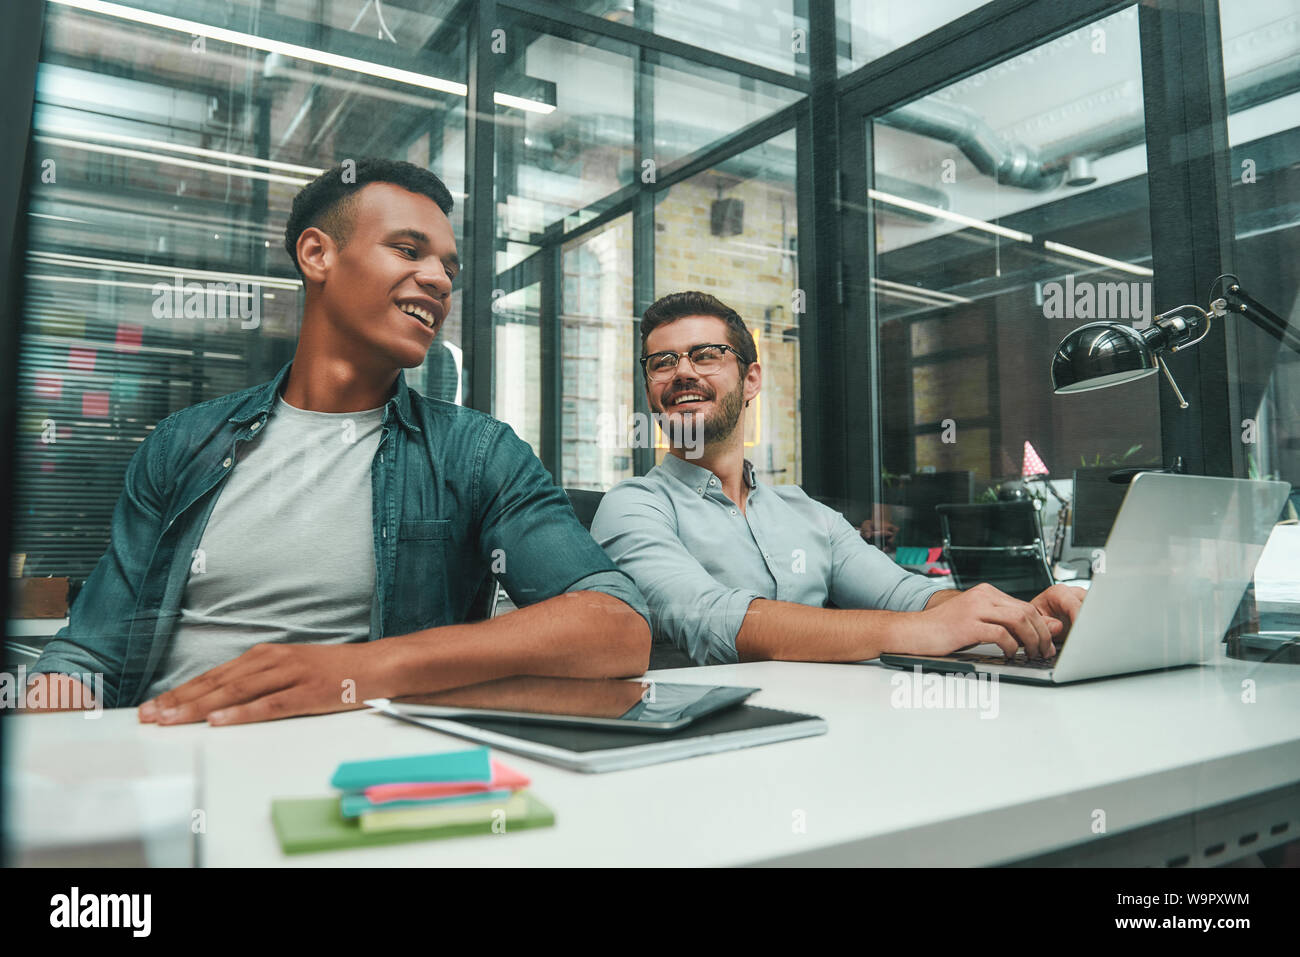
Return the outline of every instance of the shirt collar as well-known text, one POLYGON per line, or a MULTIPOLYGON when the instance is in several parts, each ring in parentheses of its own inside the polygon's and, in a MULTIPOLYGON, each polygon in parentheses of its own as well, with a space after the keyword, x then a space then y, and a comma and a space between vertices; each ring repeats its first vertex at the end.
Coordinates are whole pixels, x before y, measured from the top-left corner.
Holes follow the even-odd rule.
MULTIPOLYGON (((684 484, 696 490, 698 494, 704 495, 709 488, 709 478, 717 479, 716 475, 706 468, 691 463, 671 453, 666 455, 659 467, 684 484)), ((753 464, 746 459, 743 466, 743 475, 745 483, 751 493, 757 488, 758 483, 753 464)), ((717 487, 721 486, 720 478, 717 487)))
MULTIPOLYGON (((291 361, 283 366, 274 379, 255 389, 237 408, 228 420, 230 424, 242 426, 254 420, 263 419, 269 415, 277 399, 281 396, 292 365, 291 361)), ((385 404, 384 422, 389 420, 390 409, 404 428, 417 433, 421 431, 414 421, 411 393, 405 382, 403 371, 399 370, 396 382, 396 388, 385 404)))

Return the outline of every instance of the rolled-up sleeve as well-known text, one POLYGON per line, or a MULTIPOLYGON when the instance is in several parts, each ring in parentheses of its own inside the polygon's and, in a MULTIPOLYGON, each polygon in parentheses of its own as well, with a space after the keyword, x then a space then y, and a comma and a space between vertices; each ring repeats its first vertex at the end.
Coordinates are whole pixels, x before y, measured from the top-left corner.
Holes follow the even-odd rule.
POLYGON ((498 422, 486 437, 481 480, 477 483, 481 500, 480 541, 484 565, 492 565, 513 602, 520 608, 571 591, 599 591, 621 600, 649 622, 647 605, 629 575, 615 566, 579 522, 567 498, 528 446, 507 426, 498 422))
POLYGON ((612 570, 592 574, 580 579, 569 586, 565 592, 592 591, 604 593, 620 600, 627 604, 649 623, 649 613, 643 596, 626 573, 612 570))
POLYGON ((931 597, 946 586, 900 567, 877 548, 864 541, 859 532, 837 512, 825 506, 818 506, 828 524, 832 563, 829 597, 839 608, 873 609, 895 611, 922 611, 931 597))
POLYGON ((678 536, 670 504, 634 480, 620 484, 604 496, 592 525, 592 535, 614 562, 631 577, 648 603, 652 630, 655 636, 666 638, 700 664, 737 663, 736 640, 751 601, 762 596, 754 590, 729 587, 717 581, 685 548, 678 536))

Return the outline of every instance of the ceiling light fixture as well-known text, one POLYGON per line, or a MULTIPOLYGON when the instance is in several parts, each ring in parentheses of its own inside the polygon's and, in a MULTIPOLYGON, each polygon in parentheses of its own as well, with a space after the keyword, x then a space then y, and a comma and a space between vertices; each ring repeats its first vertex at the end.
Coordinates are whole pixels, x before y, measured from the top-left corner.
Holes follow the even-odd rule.
MULTIPOLYGON (((49 0, 53 3, 145 25, 229 43, 396 82, 463 97, 468 96, 468 88, 465 84, 411 71, 228 29, 101 0, 49 0)), ((497 92, 493 98, 498 103, 548 115, 556 109, 553 105, 531 101, 497 92)))

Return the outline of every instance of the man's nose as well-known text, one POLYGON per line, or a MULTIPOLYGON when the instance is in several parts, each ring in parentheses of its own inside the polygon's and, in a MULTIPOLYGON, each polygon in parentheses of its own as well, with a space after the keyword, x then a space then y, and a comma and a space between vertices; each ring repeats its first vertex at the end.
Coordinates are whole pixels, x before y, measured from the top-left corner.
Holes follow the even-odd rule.
MULTIPOLYGON (((670 394, 682 391, 686 391, 686 387, 698 388, 701 384, 693 369, 691 370, 691 374, 687 375, 682 371, 681 360, 679 360, 676 373, 670 381, 668 391, 670 394)), ((681 359, 686 360, 685 355, 681 359)))
POLYGON ((434 289, 440 297, 450 293, 452 286, 452 281, 442 264, 436 262, 425 265, 418 273, 415 280, 422 286, 434 289))

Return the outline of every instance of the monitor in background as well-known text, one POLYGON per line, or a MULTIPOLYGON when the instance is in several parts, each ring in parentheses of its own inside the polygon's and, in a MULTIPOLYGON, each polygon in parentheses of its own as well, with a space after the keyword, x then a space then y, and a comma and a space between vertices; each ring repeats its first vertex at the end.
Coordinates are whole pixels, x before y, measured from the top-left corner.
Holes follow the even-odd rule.
POLYGON ((887 496, 888 504, 901 507, 891 509, 893 521, 899 527, 893 545, 907 547, 937 547, 943 543, 943 530, 936 506, 943 504, 967 504, 973 501, 974 476, 970 470, 915 474, 887 496))
POLYGON ((1101 547, 1105 545, 1128 489, 1128 485, 1110 482, 1109 477, 1116 469, 1112 467, 1077 468, 1074 472, 1074 494, 1072 504, 1072 546, 1084 548, 1101 547))

